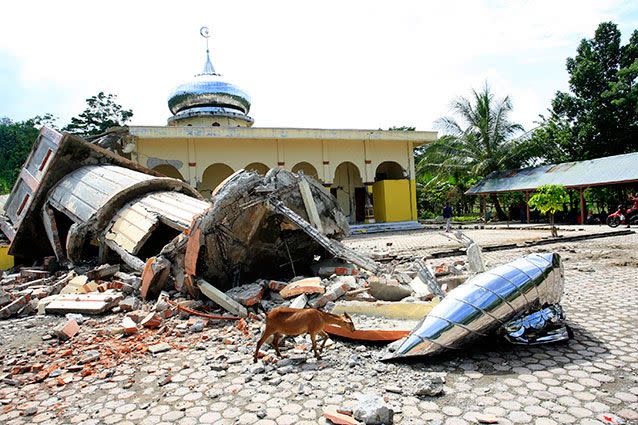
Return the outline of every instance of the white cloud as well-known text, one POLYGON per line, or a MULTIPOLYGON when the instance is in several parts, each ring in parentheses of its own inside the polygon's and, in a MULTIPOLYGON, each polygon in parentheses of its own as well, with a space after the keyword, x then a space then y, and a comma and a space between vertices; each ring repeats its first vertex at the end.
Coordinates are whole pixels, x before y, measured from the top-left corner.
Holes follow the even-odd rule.
POLYGON ((203 42, 197 33, 201 24, 212 27, 211 51, 216 68, 249 92, 253 99, 252 115, 258 126, 271 126, 383 128, 406 124, 429 130, 434 120, 447 113, 450 100, 487 80, 500 95, 510 94, 515 101, 516 117, 528 127, 547 107, 555 90, 566 88, 565 57, 573 55, 579 39, 591 36, 598 23, 605 20, 619 21, 637 7, 618 1, 549 1, 439 2, 375 1, 271 2, 255 1, 221 2, 130 1, 92 2, 36 2, 23 0, 3 6, 3 15, 9 16, 0 28, 0 48, 19 60, 21 84, 40 87, 55 86, 65 95, 52 98, 42 93, 43 104, 34 105, 32 115, 52 111, 66 119, 82 110, 85 98, 103 89, 117 94, 122 104, 135 110, 134 124, 163 125, 169 113, 165 99, 172 88, 198 71, 203 63, 203 42))

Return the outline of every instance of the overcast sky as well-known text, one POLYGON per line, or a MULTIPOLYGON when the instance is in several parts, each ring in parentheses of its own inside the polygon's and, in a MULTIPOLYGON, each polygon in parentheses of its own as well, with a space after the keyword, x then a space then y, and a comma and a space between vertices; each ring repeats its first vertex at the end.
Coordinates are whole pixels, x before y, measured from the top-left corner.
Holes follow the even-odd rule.
POLYGON ((432 130, 436 119, 449 114, 450 100, 488 82, 498 95, 510 95, 515 105, 514 119, 530 129, 540 113, 545 112, 555 91, 567 89, 566 57, 573 56, 580 39, 592 36, 599 22, 611 20, 619 25, 625 41, 638 24, 638 1, 589 0, 567 1, 382 1, 201 1, 138 1, 80 2, 19 0, 0 5, 0 115, 18 120, 49 112, 59 117, 62 124, 84 109, 84 99, 102 90, 117 94, 122 105, 134 111, 133 125, 165 125, 168 115, 167 96, 175 86, 201 70, 206 47, 198 29, 205 24, 211 28, 211 54, 216 70, 248 92, 252 98, 251 115, 259 127, 386 128, 395 125, 411 125, 420 130, 432 130))

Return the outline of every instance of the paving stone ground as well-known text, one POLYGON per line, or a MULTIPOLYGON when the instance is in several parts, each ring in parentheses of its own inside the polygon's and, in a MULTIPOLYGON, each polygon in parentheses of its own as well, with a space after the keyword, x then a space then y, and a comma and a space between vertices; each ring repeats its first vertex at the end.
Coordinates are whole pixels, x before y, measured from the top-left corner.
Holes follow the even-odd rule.
MULTIPOLYGON (((624 419, 626 423, 638 423, 638 254, 638 234, 626 236, 543 246, 542 251, 559 251, 565 264, 566 288, 562 303, 575 336, 570 343, 537 347, 508 346, 492 341, 473 347, 457 357, 410 364, 385 364, 377 360, 384 355, 383 347, 338 341, 332 344, 320 361, 311 358, 297 365, 289 359, 274 365, 253 364, 251 355, 257 332, 251 329, 252 340, 237 332, 234 337, 219 337, 220 330, 228 330, 227 324, 205 329, 204 334, 209 337, 204 344, 170 351, 121 364, 110 378, 75 376, 72 381, 63 386, 36 384, 15 387, 0 381, 0 424, 46 423, 85 424, 199 424, 304 424, 327 423, 321 416, 325 407, 353 407, 360 392, 382 395, 395 411, 395 424, 473 424, 478 414, 496 417, 503 424, 601 424, 605 417, 624 419), (418 398, 412 394, 419 381, 434 375, 445 376, 445 393, 442 397, 418 398)), ((20 353, 45 349, 47 343, 40 337, 60 320, 44 316, 0 322, 0 354, 5 374, 9 366, 4 362, 20 353)), ((351 239, 347 244, 367 250, 374 243, 379 250, 396 249, 422 252, 432 248, 437 233, 430 231, 406 236, 396 234, 351 239)), ((491 267, 540 250, 527 248, 488 253, 485 258, 491 267)), ((512 231, 477 230, 471 235, 477 239, 508 242, 512 231)), ((293 348, 286 353, 298 359, 302 353, 293 348)))

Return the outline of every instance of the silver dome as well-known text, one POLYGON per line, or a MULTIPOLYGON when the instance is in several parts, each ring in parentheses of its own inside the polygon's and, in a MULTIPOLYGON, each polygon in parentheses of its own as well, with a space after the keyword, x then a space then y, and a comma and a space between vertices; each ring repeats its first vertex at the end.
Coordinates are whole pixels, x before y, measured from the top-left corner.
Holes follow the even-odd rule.
POLYGON ((197 74, 193 80, 180 85, 174 91, 169 97, 168 102, 169 108, 174 115, 187 109, 201 107, 213 107, 228 108, 237 110, 244 114, 248 113, 250 109, 250 98, 248 94, 235 85, 226 81, 218 74, 197 74))
POLYGON ((238 87, 225 79, 217 73, 211 61, 208 46, 208 29, 204 26, 199 32, 207 39, 206 60, 202 72, 189 81, 178 86, 168 98, 168 106, 173 115, 169 120, 169 123, 193 117, 214 116, 226 117, 245 122, 252 126, 253 120, 248 114, 251 104, 249 95, 238 87))

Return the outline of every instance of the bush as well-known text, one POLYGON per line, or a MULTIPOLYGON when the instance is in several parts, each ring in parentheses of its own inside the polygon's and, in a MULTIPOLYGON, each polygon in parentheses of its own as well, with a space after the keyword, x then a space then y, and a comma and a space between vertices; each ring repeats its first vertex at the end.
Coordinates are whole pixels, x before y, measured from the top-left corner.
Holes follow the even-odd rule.
POLYGON ((477 215, 468 215, 466 216, 460 216, 454 217, 453 216, 452 221, 457 222, 467 222, 482 221, 482 217, 477 215))

